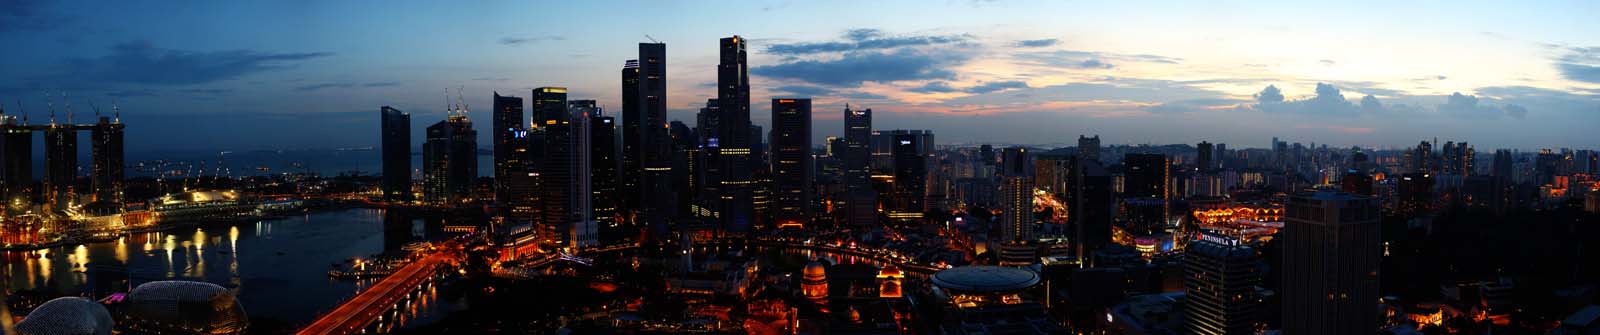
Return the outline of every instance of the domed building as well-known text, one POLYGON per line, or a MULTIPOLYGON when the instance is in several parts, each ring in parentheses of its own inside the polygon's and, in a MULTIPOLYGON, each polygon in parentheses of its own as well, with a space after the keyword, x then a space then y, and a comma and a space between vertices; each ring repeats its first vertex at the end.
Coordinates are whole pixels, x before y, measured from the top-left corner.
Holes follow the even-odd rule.
POLYGON ((805 297, 820 305, 825 305, 828 294, 828 284, 825 266, 816 260, 807 265, 803 271, 801 286, 805 297))
POLYGON ((114 325, 113 320, 106 308, 97 302, 79 297, 63 297, 51 300, 37 307, 22 320, 15 325, 15 329, 18 334, 31 335, 61 334, 78 335, 111 335, 114 325))
POLYGON ((187 281, 157 281, 140 285, 130 292, 119 307, 119 319, 129 328, 159 332, 168 332, 210 334, 241 334, 248 326, 248 320, 244 310, 231 292, 220 286, 211 283, 187 281))

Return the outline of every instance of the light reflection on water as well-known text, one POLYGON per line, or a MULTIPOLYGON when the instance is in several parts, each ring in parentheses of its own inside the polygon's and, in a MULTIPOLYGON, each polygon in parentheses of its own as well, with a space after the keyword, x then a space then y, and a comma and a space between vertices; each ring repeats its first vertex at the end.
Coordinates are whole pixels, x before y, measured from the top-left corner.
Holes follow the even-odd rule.
MULTIPOLYGON (((61 295, 86 295, 98 298, 113 292, 126 291, 129 284, 123 277, 131 277, 132 284, 168 279, 206 281, 232 289, 251 317, 275 319, 292 324, 303 324, 356 292, 357 287, 372 284, 328 279, 329 267, 354 257, 367 258, 384 250, 384 211, 372 209, 348 209, 256 222, 175 229, 167 232, 136 233, 116 240, 21 252, 8 252, 0 269, 10 279, 6 282, 12 292, 29 290, 61 295)), ((412 238, 408 234, 393 234, 392 238, 412 238)))

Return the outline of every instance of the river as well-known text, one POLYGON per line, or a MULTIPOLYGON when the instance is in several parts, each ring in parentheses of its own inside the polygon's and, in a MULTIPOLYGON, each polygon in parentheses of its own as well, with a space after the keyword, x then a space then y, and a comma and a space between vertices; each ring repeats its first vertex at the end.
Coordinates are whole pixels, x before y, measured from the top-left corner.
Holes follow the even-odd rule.
MULTIPOLYGON (((40 295, 80 295, 98 298, 114 292, 126 292, 130 277, 133 285, 158 280, 186 280, 210 282, 232 289, 255 325, 273 328, 303 325, 376 280, 353 281, 329 279, 327 272, 334 264, 343 263, 352 258, 367 258, 430 234, 423 221, 391 217, 382 209, 344 209, 249 223, 215 225, 130 235, 114 241, 57 247, 33 251, 6 253, 3 268, 8 293, 24 292, 40 295)), ((421 311, 420 320, 432 319, 429 314, 441 314, 445 311, 421 311)), ((441 308, 452 309, 448 304, 438 304, 441 308)))

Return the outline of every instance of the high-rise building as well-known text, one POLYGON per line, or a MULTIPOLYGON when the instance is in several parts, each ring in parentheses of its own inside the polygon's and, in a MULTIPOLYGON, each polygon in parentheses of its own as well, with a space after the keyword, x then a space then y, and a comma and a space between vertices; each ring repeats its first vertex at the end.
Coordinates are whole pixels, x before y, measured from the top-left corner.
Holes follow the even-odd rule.
POLYGON ((1079 136, 1077 148, 1077 157, 1087 161, 1100 162, 1100 139, 1098 135, 1091 137, 1079 136))
POLYGON ((872 109, 852 110, 847 105, 844 111, 844 152, 841 159, 844 172, 846 219, 849 225, 860 227, 875 225, 877 216, 877 204, 876 193, 871 187, 870 178, 871 170, 872 109))
POLYGON ((1374 198, 1339 192, 1323 191, 1293 195, 1286 206, 1282 264, 1282 304, 1283 334, 1372 334, 1378 328, 1378 287, 1381 246, 1379 206, 1374 198))
POLYGON ((621 135, 621 165, 618 184, 620 194, 617 208, 626 217, 638 208, 641 197, 641 190, 639 189, 640 177, 644 170, 641 164, 643 159, 640 150, 641 124, 644 123, 640 101, 639 86, 640 79, 639 60, 626 60, 621 73, 622 86, 620 95, 622 107, 621 120, 622 124, 621 135))
POLYGON ((78 165, 77 142, 78 137, 75 129, 69 124, 57 124, 53 122, 45 131, 44 137, 45 141, 44 187, 46 203, 56 209, 65 209, 75 202, 76 191, 75 184, 78 165))
POLYGON ((380 187, 383 193, 383 200, 405 202, 413 199, 411 187, 411 167, 410 114, 388 106, 380 107, 381 119, 382 181, 380 187))
POLYGON ((1164 154, 1139 154, 1131 153, 1124 156, 1124 190, 1125 206, 1131 209, 1124 212, 1135 214, 1129 217, 1136 226, 1150 228, 1157 227, 1167 224, 1169 213, 1169 161, 1164 154))
POLYGON ((889 215, 891 219, 906 222, 919 222, 927 210, 926 203, 926 186, 928 175, 927 158, 929 153, 924 146, 932 146, 924 142, 932 135, 924 137, 922 132, 894 131, 892 135, 891 150, 894 169, 894 178, 892 198, 888 201, 891 205, 889 215))
POLYGON ((774 213, 775 223, 780 227, 803 227, 809 225, 812 215, 814 168, 811 141, 811 99, 772 99, 771 167, 774 184, 774 213))
POLYGON ((1034 240, 1033 192, 1034 187, 1032 177, 1028 174, 1032 170, 1027 150, 1020 147, 1004 148, 1000 172, 1002 180, 1000 194, 1003 213, 1001 219, 1002 238, 1008 242, 1022 241, 1026 242, 1034 240))
POLYGON ((529 209, 516 207, 526 203, 525 199, 513 199, 514 188, 528 189, 532 185, 520 185, 532 180, 526 177, 528 170, 527 139, 525 135, 523 122, 524 108, 522 98, 513 96, 502 96, 494 91, 493 96, 492 126, 494 178, 495 182, 494 192, 495 200, 512 208, 513 213, 527 214, 529 209))
POLYGON ((1237 238, 1202 232, 1199 240, 1189 243, 1184 253, 1186 305, 1185 312, 1185 334, 1226 335, 1239 335, 1256 334, 1257 310, 1260 300, 1256 293, 1256 286, 1261 283, 1262 274, 1258 253, 1252 248, 1241 243, 1237 238))
POLYGON ((477 132, 473 129, 465 107, 457 107, 448 112, 447 118, 427 128, 427 134, 423 147, 424 183, 424 201, 435 204, 458 204, 471 199, 475 186, 475 180, 477 176, 477 132))
POLYGON ((748 232, 754 223, 754 182, 753 177, 751 125, 749 115, 749 81, 746 46, 746 40, 738 35, 720 39, 720 58, 718 68, 718 103, 715 136, 707 140, 708 160, 717 167, 718 171, 707 176, 708 182, 719 184, 719 195, 715 197, 715 210, 718 214, 718 228, 727 232, 748 232))
POLYGON ((96 202, 107 202, 115 204, 120 208, 123 201, 124 183, 124 133, 125 125, 120 122, 120 117, 114 118, 105 116, 101 116, 93 127, 91 133, 92 182, 96 202))
POLYGON ((0 110, 0 185, 3 189, 5 208, 18 209, 24 208, 32 204, 32 183, 33 179, 32 170, 32 131, 15 116, 2 114, 4 110, 0 110))
POLYGON ((1039 155, 1034 159, 1033 171, 1035 187, 1041 190, 1060 197, 1068 193, 1068 183, 1070 179, 1068 176, 1074 156, 1066 155, 1039 155))
POLYGON ((574 217, 577 201, 574 197, 580 187, 577 182, 578 154, 574 141, 577 136, 573 126, 567 98, 567 89, 562 87, 540 87, 532 90, 530 107, 534 118, 534 123, 543 133, 543 146, 537 166, 539 219, 540 230, 546 233, 543 239, 547 245, 575 246, 577 239, 572 233, 575 222, 574 217))
POLYGON ((1069 215, 1068 220, 1073 225, 1078 256, 1085 257, 1109 244, 1112 239, 1112 224, 1116 211, 1112 175, 1097 161, 1073 157, 1072 169, 1068 173, 1072 187, 1067 195, 1069 215))
POLYGON ((1215 150, 1212 144, 1205 141, 1203 141, 1197 144, 1196 170, 1203 172, 1214 170, 1216 168, 1215 155, 1215 150))
POLYGON ((599 244, 598 225, 593 216, 592 189, 591 140, 593 135, 590 121, 593 116, 602 114, 602 110, 594 100, 570 100, 568 106, 568 120, 567 130, 570 137, 570 153, 567 157, 572 172, 567 189, 569 193, 570 204, 564 235, 568 236, 565 246, 573 248, 590 247, 599 244))
POLYGON ((619 186, 620 153, 617 144, 617 125, 614 117, 603 115, 602 111, 597 109, 589 119, 590 132, 589 142, 591 188, 592 194, 590 200, 593 208, 592 216, 600 227, 612 227, 617 224, 618 205, 620 201, 619 186))
POLYGON ((670 135, 667 117, 667 82, 666 47, 664 43, 640 43, 638 59, 639 80, 637 90, 633 92, 640 117, 638 140, 635 147, 638 152, 640 171, 638 187, 640 196, 637 209, 638 217, 652 232, 652 237, 664 235, 668 228, 668 221, 676 217, 677 196, 672 192, 673 168, 672 139, 670 135))

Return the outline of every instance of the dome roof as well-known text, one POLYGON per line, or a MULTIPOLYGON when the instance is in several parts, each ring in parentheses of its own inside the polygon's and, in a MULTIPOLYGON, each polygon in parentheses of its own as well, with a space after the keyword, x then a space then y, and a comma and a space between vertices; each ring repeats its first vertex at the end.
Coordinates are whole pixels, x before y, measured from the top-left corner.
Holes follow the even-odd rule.
POLYGON ((231 292, 220 286, 211 283, 187 281, 158 281, 140 285, 133 290, 124 301, 123 309, 128 316, 175 326, 191 332, 214 334, 241 333, 249 324, 243 308, 237 301, 231 292))
POLYGON ((1006 292, 1022 290, 1039 283, 1040 279, 1038 274, 1027 269, 992 266, 965 266, 939 271, 932 276, 932 282, 939 287, 947 290, 967 292, 1006 292))
POLYGON ((879 272, 878 277, 883 278, 896 278, 904 276, 901 270, 891 264, 892 265, 885 265, 879 272))
POLYGON ((826 271, 825 267, 821 262, 813 261, 806 266, 803 273, 807 277, 821 277, 825 276, 826 271))
POLYGON ((84 298, 76 297, 63 297, 51 300, 37 307, 20 322, 15 325, 16 331, 20 334, 62 334, 85 335, 111 335, 114 323, 106 308, 98 303, 84 298))

